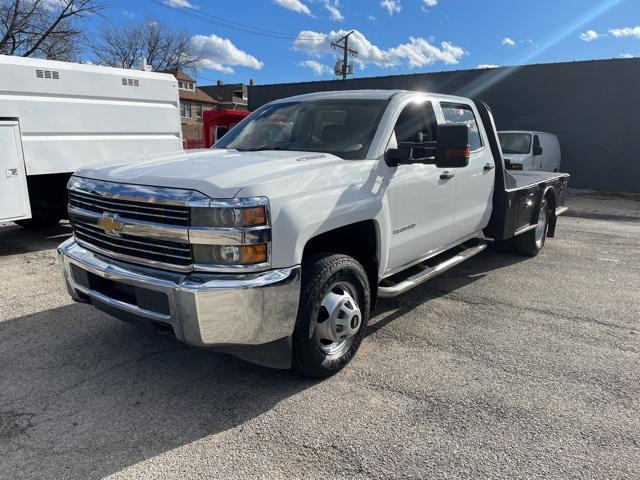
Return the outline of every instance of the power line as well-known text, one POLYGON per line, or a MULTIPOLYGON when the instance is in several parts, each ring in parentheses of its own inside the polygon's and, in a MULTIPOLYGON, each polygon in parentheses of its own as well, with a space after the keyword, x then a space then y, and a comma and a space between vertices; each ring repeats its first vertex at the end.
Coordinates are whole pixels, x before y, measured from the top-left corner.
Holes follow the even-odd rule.
POLYGON ((307 40, 305 39, 313 40, 326 39, 326 35, 306 35, 302 36, 284 32, 280 32, 237 22, 230 20, 201 11, 196 11, 179 7, 170 3, 165 3, 160 0, 149 0, 151 3, 176 12, 188 17, 223 28, 231 30, 238 31, 249 34, 283 40, 307 40))

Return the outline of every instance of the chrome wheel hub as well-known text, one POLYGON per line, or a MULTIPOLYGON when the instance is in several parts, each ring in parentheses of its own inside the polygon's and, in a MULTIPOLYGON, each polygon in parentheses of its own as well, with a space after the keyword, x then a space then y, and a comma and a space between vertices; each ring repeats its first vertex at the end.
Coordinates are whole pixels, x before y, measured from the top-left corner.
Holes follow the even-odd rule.
POLYGON ((538 222, 535 229, 535 241, 538 248, 541 248, 543 242, 546 234, 547 216, 546 208, 542 208, 540 212, 538 222))
POLYGON ((322 301, 320 310, 316 325, 316 337, 320 348, 327 354, 333 354, 349 348, 362 323, 362 315, 356 300, 354 287, 345 282, 338 282, 329 289, 322 301))

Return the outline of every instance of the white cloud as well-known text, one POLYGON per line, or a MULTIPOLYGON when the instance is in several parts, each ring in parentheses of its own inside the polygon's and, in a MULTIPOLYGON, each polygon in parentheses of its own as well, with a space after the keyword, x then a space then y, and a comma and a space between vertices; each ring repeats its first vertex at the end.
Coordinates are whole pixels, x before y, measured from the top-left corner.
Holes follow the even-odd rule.
POLYGON ((380 6, 388 11, 388 12, 391 17, 394 13, 398 13, 401 11, 401 7, 400 0, 381 0, 380 2, 380 6))
MULTIPOLYGON (((385 67, 392 67, 404 65, 414 68, 428 65, 438 62, 449 64, 457 64, 465 54, 464 49, 449 42, 441 42, 439 48, 423 38, 410 37, 409 42, 385 50, 373 44, 359 31, 355 30, 349 39, 349 46, 359 52, 354 61, 362 68, 369 64, 385 67)), ((293 46, 295 50, 302 51, 317 58, 334 54, 329 43, 335 42, 349 32, 344 30, 325 33, 306 31, 300 32, 293 46)))
POLYGON ((307 61, 300 62, 299 65, 306 68, 311 69, 316 76, 321 76, 334 73, 332 69, 326 65, 314 60, 305 60, 307 61))
POLYGON ((130 19, 131 19, 135 17, 135 14, 126 10, 124 10, 123 13, 124 16, 130 19))
POLYGON ((513 39, 509 37, 505 37, 502 41, 502 45, 512 47, 516 46, 516 43, 513 39))
POLYGON ((439 0, 423 0, 424 6, 427 7, 433 7, 437 5, 438 1, 439 0))
POLYGON ((602 34, 601 34, 593 30, 588 30, 585 32, 580 33, 579 37, 582 41, 586 42, 590 42, 602 37, 606 35, 602 34))
POLYGON ((233 66, 241 66, 256 69, 261 69, 264 64, 253 56, 237 48, 230 40, 212 34, 208 36, 202 35, 196 35, 191 38, 191 44, 195 54, 202 58, 201 65, 204 68, 210 69, 229 74, 234 73, 233 66))
POLYGON ((344 21, 345 19, 342 13, 339 8, 339 0, 324 0, 323 4, 325 8, 330 14, 331 20, 338 21, 344 21))
POLYGON ((165 0, 162 2, 166 5, 173 7, 184 8, 194 9, 198 8, 194 5, 188 0, 165 0))
POLYGON ((376 21, 377 19, 376 17, 370 14, 369 13, 368 17, 367 17, 369 21, 376 21))
POLYGON ((630 58, 635 58, 636 56, 630 53, 620 53, 619 56, 621 58, 629 59, 630 58))
POLYGON ((51 11, 56 10, 60 8, 65 6, 65 4, 64 0, 42 0, 42 4, 45 9, 51 11))
POLYGON ((275 4, 293 12, 300 13, 312 16, 312 14, 308 6, 304 4, 301 0, 272 0, 275 4))
POLYGON ((477 69, 487 69, 498 68, 499 66, 500 65, 492 64, 480 64, 475 67, 477 69))
POLYGON ((640 39, 640 25, 635 27, 631 27, 611 29, 609 31, 610 34, 617 38, 624 37, 635 37, 640 39))

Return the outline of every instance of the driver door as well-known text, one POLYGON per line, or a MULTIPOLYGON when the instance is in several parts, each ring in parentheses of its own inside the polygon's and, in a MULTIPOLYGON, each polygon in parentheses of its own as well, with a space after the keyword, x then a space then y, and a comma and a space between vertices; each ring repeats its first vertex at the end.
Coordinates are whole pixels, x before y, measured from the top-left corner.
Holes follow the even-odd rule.
MULTIPOLYGON (((456 240, 456 234, 453 228, 453 215, 455 200, 455 177, 449 177, 447 170, 436 166, 417 163, 391 167, 390 180, 388 189, 390 216, 392 227, 387 273, 399 270, 404 266, 435 253, 456 240)), ((387 148, 395 148, 400 141, 417 141, 421 135, 423 141, 436 141, 437 122, 431 102, 415 100, 403 107, 396 123, 387 148)))

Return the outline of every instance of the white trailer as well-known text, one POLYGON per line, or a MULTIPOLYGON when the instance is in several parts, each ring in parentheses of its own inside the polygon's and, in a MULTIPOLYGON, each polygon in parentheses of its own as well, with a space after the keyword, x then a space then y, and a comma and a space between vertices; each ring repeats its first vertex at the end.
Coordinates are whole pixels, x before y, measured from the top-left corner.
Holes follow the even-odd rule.
POLYGON ((137 159, 182 150, 178 87, 175 76, 168 74, 0 55, 0 221, 14 221, 26 227, 40 227, 53 225, 66 215, 66 183, 74 170, 93 164, 137 159))

